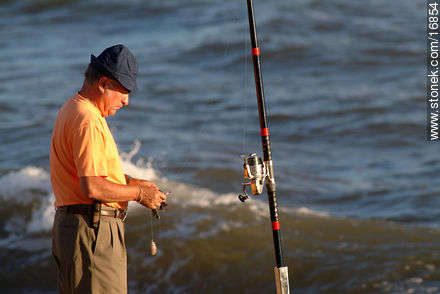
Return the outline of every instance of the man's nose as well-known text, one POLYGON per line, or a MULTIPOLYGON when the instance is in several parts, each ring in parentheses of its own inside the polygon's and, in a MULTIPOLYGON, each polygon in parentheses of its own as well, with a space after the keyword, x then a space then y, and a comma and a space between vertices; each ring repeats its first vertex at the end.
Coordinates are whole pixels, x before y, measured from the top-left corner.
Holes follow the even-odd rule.
POLYGON ((128 105, 129 103, 129 95, 128 94, 123 98, 122 103, 124 105, 128 105))

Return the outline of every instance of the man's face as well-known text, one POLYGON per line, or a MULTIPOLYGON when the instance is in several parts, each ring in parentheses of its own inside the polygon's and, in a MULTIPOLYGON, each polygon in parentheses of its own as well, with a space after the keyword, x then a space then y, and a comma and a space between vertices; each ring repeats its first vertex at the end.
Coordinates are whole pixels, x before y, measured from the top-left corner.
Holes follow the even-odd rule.
POLYGON ((106 117, 110 115, 114 115, 117 111, 125 105, 129 105, 129 91, 118 82, 110 79, 106 79, 106 80, 102 82, 101 86, 102 91, 102 95, 98 107, 103 117, 106 117))

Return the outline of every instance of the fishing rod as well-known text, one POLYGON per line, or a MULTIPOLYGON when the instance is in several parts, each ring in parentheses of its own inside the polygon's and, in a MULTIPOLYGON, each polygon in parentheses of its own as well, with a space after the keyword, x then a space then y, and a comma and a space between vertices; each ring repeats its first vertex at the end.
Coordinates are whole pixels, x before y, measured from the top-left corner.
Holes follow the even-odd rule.
POLYGON ((284 265, 280 229, 280 225, 276 195, 276 188, 269 136, 269 130, 267 122, 260 58, 254 13, 253 0, 247 0, 251 44, 252 46, 252 55, 257 96, 260 126, 263 154, 263 160, 254 153, 243 157, 244 178, 251 181, 243 184, 243 194, 238 196, 243 203, 249 196, 246 191, 246 186, 251 185, 252 195, 260 195, 263 190, 265 182, 268 196, 268 199, 272 228, 275 254, 276 258, 276 267, 274 268, 277 294, 288 294, 289 290, 288 267, 284 265))

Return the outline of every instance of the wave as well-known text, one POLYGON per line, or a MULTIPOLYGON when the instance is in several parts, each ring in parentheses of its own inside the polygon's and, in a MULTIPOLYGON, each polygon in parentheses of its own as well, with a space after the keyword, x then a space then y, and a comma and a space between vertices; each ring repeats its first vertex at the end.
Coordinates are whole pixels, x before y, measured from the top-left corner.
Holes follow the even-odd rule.
MULTIPOLYGON (((168 230, 168 235, 183 236, 189 236, 188 231, 196 231, 197 221, 212 220, 211 227, 206 227, 206 231, 200 232, 196 236, 205 236, 218 234, 219 232, 243 225, 242 214, 248 214, 253 220, 260 220, 268 217, 269 213, 267 203, 257 197, 247 202, 243 213, 243 205, 238 199, 236 193, 218 193, 212 190, 187 183, 172 181, 161 175, 160 171, 152 167, 153 159, 149 158, 146 162, 142 157, 133 164, 133 157, 138 153, 141 143, 135 140, 133 149, 128 152, 121 153, 121 159, 124 172, 136 178, 147 179, 155 182, 162 190, 171 191, 168 204, 194 216, 193 221, 182 222, 172 229, 168 230), (235 211, 233 219, 225 211, 235 211)), ((3 232, 6 237, 0 238, 0 247, 17 248, 28 251, 38 251, 50 245, 48 234, 51 232, 55 212, 54 205, 55 198, 51 186, 49 173, 43 167, 27 166, 17 171, 11 171, 0 178, 0 202, 6 202, 4 209, 8 210, 12 207, 20 207, 17 211, 25 211, 24 218, 19 212, 13 213, 5 219, 0 220, 0 224, 3 223, 3 232), (33 246, 37 242, 42 246, 33 246)), ((322 217, 329 217, 328 213, 314 210, 304 207, 296 208, 280 207, 280 211, 286 214, 292 214, 322 217)), ((129 202, 129 212, 135 216, 145 211, 143 207, 135 202, 129 202)))

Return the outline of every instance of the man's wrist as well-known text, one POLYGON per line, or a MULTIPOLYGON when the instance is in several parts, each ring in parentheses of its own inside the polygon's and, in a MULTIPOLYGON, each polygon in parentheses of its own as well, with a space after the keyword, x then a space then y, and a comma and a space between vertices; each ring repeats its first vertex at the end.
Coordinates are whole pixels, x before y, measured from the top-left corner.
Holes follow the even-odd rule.
POLYGON ((138 191, 137 199, 136 200, 137 202, 141 202, 142 200, 142 189, 140 185, 137 185, 138 191))

